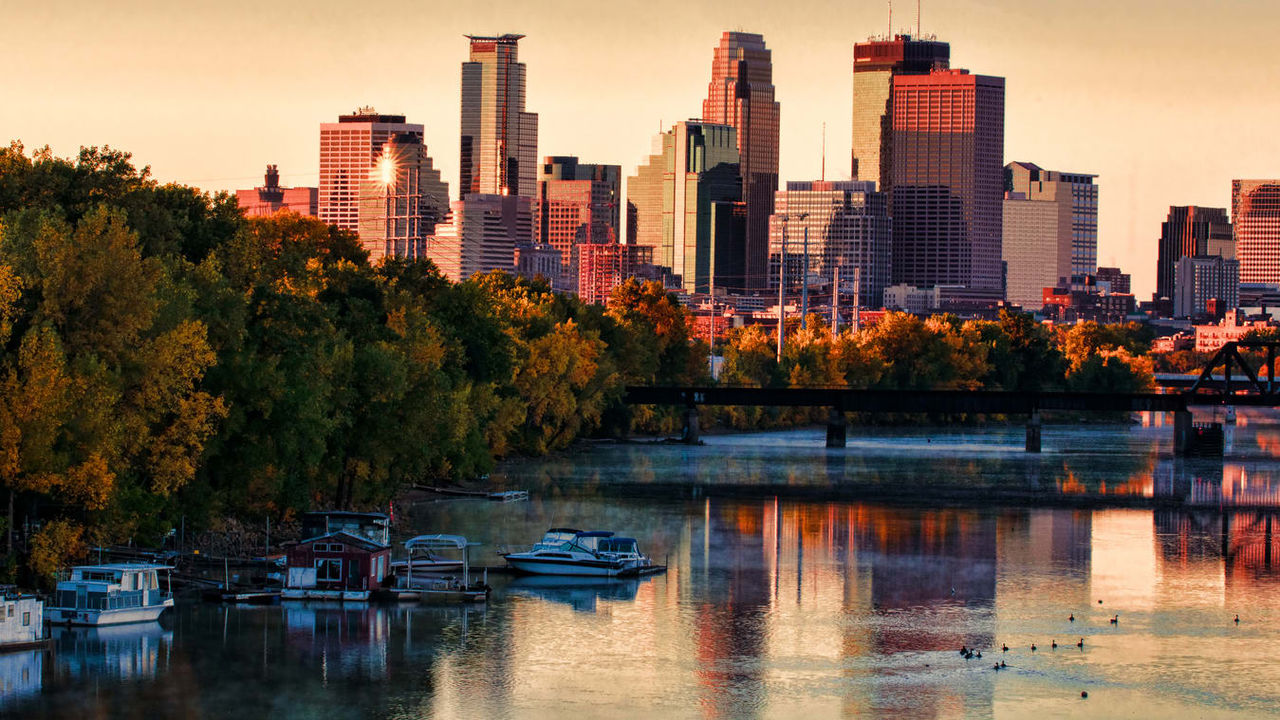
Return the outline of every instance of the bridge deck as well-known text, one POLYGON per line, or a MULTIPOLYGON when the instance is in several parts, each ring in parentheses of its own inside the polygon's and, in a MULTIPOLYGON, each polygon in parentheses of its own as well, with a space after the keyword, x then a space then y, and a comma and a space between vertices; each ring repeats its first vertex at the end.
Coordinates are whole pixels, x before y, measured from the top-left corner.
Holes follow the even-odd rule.
MULTIPOLYGON (((628 386, 625 392, 625 402, 629 404, 756 406, 832 407, 848 412, 1027 414, 1038 411, 1119 412, 1149 411, 1166 412, 1185 410, 1192 405, 1222 405, 1223 397, 1215 394, 1195 395, 1180 393, 1161 394, 1151 393, 1125 394, 1070 392, 1019 392, 976 390, 863 390, 844 388, 661 387, 628 386)), ((1277 399, 1270 397, 1241 395, 1231 397, 1230 404, 1273 406, 1277 399)))

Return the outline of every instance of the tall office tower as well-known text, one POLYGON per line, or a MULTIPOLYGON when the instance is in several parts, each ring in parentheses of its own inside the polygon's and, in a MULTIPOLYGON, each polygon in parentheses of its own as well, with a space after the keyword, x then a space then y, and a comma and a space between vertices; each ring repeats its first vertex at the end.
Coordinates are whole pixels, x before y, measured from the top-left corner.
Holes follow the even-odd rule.
POLYGON ((1193 206, 1170 206, 1167 220, 1162 223, 1160 240, 1158 246, 1156 299, 1164 298, 1174 300, 1176 265, 1182 257, 1206 256, 1235 257, 1232 229, 1225 208, 1209 208, 1193 206))
POLYGON ((627 244, 654 247, 654 262, 681 277, 683 287, 690 292, 708 292, 713 281, 716 287, 740 287, 743 276, 743 212, 735 128, 731 126, 691 120, 677 123, 672 129, 655 138, 654 151, 647 163, 628 179, 628 227, 634 230, 627 244))
POLYGON ((500 36, 467 36, 470 41, 470 60, 462 64, 461 91, 461 148, 460 197, 474 193, 533 197, 536 191, 538 114, 525 112, 525 64, 517 62, 517 43, 524 35, 505 34, 500 36))
POLYGON ((848 181, 787 182, 786 190, 775 193, 775 208, 770 220, 769 248, 771 288, 776 290, 779 283, 779 264, 786 258, 785 281, 790 292, 801 288, 806 266, 811 290, 822 285, 829 294, 837 275, 843 291, 852 291, 856 271, 859 276, 859 305, 879 308, 890 277, 891 223, 885 194, 877 191, 874 182, 848 181))
POLYGON ((1232 219, 1237 256, 1240 262, 1240 279, 1242 283, 1280 284, 1280 180, 1237 180, 1232 181, 1232 219))
POLYGON ((892 167, 892 77, 902 74, 927 74, 935 68, 947 68, 949 64, 949 44, 931 39, 918 39, 908 35, 897 35, 893 39, 873 38, 854 46, 853 92, 852 179, 877 182, 879 191, 887 191, 892 167))
POLYGON ((424 258, 428 239, 434 232, 436 225, 444 220, 449 208, 448 187, 434 166, 420 135, 402 133, 393 136, 382 147, 381 152, 372 169, 360 186, 358 231, 361 243, 370 255, 370 261, 375 263, 388 256, 412 259, 424 258))
MULTIPOLYGON (((1095 183, 1096 175, 1045 170, 1032 163, 1015 162, 1005 166, 1005 191, 1023 194, 1028 201, 1053 202, 1059 206, 1061 221, 1058 225, 1059 243, 1065 245, 1069 253, 1070 269, 1060 274, 1058 278, 1096 274, 1097 267, 1097 233, 1098 187, 1095 183)), ((1047 287, 1059 282, 1056 277, 1047 287)))
MULTIPOLYGON (((1060 282, 1070 283, 1071 267, 1071 248, 1069 242, 1062 242, 1063 211, 1070 212, 1070 207, 1056 202, 1029 200, 1025 193, 1006 191, 1003 203, 1002 252, 1006 270, 1006 300, 1028 310, 1037 311, 1042 307, 1044 289, 1057 287, 1060 282)), ((1069 225, 1069 216, 1064 222, 1069 225)))
POLYGON ((513 271, 515 267, 515 251, 518 244, 527 243, 532 236, 530 200, 522 197, 487 194, 473 194, 452 203, 448 221, 438 226, 434 235, 428 242, 427 255, 447 278, 455 282, 495 269, 513 271))
POLYGON ((423 125, 405 123, 405 116, 380 114, 371 107, 364 107, 349 115, 340 116, 337 123, 322 123, 320 130, 320 159, 319 218, 329 224, 352 231, 359 231, 359 203, 362 184, 376 171, 375 164, 381 154, 383 145, 396 136, 411 135, 421 142, 423 137, 423 125))
POLYGON ((621 239, 619 225, 621 190, 621 166, 579 163, 575 156, 549 156, 544 158, 539 174, 537 193, 533 202, 534 232, 536 242, 553 247, 560 252, 563 273, 566 278, 572 277, 573 247, 584 243, 617 243, 621 239))
POLYGON ((318 188, 310 187, 284 188, 279 185, 279 174, 276 165, 267 165, 263 186, 251 189, 235 190, 237 204, 247 217, 268 216, 282 210, 287 210, 308 216, 317 216, 318 188))
POLYGON ((779 160, 779 127, 780 105, 776 102, 772 77, 771 53, 761 35, 741 32, 724 32, 714 54, 707 99, 703 103, 702 119, 707 122, 729 125, 736 129, 746 228, 744 268, 745 276, 739 285, 740 289, 766 287, 769 222, 774 194, 778 186, 779 160))
POLYGON ((1174 318, 1192 318, 1209 314, 1221 317, 1226 310, 1239 307, 1240 265, 1239 260, 1215 256, 1186 256, 1179 259, 1175 266, 1174 318))
POLYGON ((892 170, 890 176, 890 213, 893 219, 892 282, 922 287, 945 285, 962 286, 991 300, 1003 298, 1003 276, 1001 256, 1005 82, 1003 78, 969 74, 966 70, 936 70, 924 75, 897 74, 892 77, 892 170))

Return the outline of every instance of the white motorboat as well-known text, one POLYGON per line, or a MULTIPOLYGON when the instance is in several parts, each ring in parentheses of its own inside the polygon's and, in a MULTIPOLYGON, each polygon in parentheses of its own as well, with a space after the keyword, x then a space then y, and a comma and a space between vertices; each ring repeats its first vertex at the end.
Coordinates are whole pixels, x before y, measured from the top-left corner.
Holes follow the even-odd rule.
POLYGON ((426 580, 436 575, 454 573, 462 570, 464 565, 463 557, 447 557, 446 552, 450 549, 457 549, 456 543, 453 539, 460 536, 436 535, 421 535, 410 539, 404 543, 408 559, 392 561, 390 566, 393 575, 399 580, 406 578, 417 580, 426 580))
POLYGON ((399 601, 450 602, 484 602, 488 597, 490 589, 485 581, 472 582, 469 575, 468 541, 464 536, 437 534, 417 536, 404 543, 409 555, 401 570, 396 570, 396 563, 392 563, 393 575, 391 586, 375 592, 377 598, 399 601), (461 577, 445 574, 458 568, 462 571, 461 577), (445 555, 455 553, 460 556, 455 560, 445 555))
POLYGON ((647 558, 639 553, 634 538, 614 538, 614 533, 609 531, 583 531, 567 528, 553 528, 529 551, 503 554, 511 567, 520 572, 544 575, 579 575, 613 577, 629 574, 638 566, 650 564, 647 558))
POLYGON ((49 624, 96 626, 155 621, 165 609, 173 606, 173 599, 169 590, 160 588, 159 571, 172 569, 163 565, 132 563, 111 564, 74 567, 68 579, 58 582, 54 599, 45 609, 45 619, 49 624))

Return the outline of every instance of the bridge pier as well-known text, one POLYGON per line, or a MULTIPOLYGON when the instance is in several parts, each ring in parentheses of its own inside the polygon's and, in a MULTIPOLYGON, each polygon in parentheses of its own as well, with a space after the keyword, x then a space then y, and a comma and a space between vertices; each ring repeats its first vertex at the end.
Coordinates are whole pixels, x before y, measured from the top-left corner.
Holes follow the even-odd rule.
POLYGON ((826 448, 845 448, 847 441, 847 422, 844 414, 840 409, 832 407, 829 411, 829 415, 826 430, 826 448))
POLYGON ((1039 411, 1031 412, 1026 425, 1025 446, 1026 453, 1041 453, 1041 447, 1042 421, 1039 411))
POLYGON ((1192 414, 1189 409, 1174 411, 1174 451, 1176 456, 1186 456, 1190 455, 1194 444, 1192 414))
POLYGON ((696 407, 690 407, 685 410, 684 417, 684 423, 681 440, 685 444, 695 445, 700 443, 699 420, 699 415, 696 407))

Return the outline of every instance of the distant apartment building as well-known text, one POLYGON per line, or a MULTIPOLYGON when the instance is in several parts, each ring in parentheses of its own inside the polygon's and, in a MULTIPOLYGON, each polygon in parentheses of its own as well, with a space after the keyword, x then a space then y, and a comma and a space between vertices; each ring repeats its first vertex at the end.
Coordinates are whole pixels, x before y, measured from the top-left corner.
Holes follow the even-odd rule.
POLYGON ((470 46, 469 61, 462 64, 461 85, 460 193, 463 198, 470 194, 513 195, 531 198, 536 194, 538 115, 525 111, 526 66, 518 61, 518 42, 524 35, 506 34, 499 36, 468 35, 470 46))
POLYGON ((603 243, 599 244, 582 244, 574 247, 575 257, 573 263, 575 270, 576 292, 583 302, 605 305, 616 287, 630 278, 646 280, 660 280, 667 284, 668 279, 654 263, 654 247, 603 243))
POLYGON ((1251 332, 1263 332, 1276 329, 1276 325, 1270 321, 1260 320, 1249 321, 1245 319, 1243 313, 1230 310, 1219 323, 1211 324, 1195 325, 1195 351, 1203 353, 1214 353, 1230 342, 1238 341, 1251 332))
POLYGON ((1194 206, 1171 206, 1166 220, 1162 224, 1158 246, 1156 299, 1165 298, 1173 300, 1175 292, 1175 273, 1178 262, 1182 257, 1215 256, 1226 258, 1235 258, 1234 243, 1231 224, 1228 219, 1226 209, 1194 206))
POLYGON ((621 198, 621 166, 581 163, 573 156, 549 156, 544 158, 539 174, 537 192, 532 205, 535 241, 556 248, 560 255, 564 277, 571 280, 573 249, 580 244, 618 243, 621 239, 619 223, 621 198))
POLYGON ((530 242, 532 238, 530 199, 509 195, 473 194, 452 203, 448 220, 436 228, 435 236, 428 243, 427 255, 447 278, 455 282, 495 269, 511 272, 515 270, 515 250, 517 245, 530 242))
POLYGON ((629 237, 628 244, 649 247, 654 249, 654 262, 681 277, 682 287, 689 292, 708 292, 712 286, 741 288, 745 277, 743 248, 744 210, 741 193, 736 132, 732 126, 691 120, 680 122, 656 138, 650 159, 628 178, 627 200, 629 237))
POLYGON ((414 259, 425 258, 428 239, 434 232, 437 225, 445 219, 449 206, 448 186, 441 177, 419 136, 411 132, 392 136, 383 146, 368 177, 360 183, 358 232, 362 246, 369 252, 371 262, 376 263, 387 257, 414 259))
POLYGON ((949 45, 931 38, 914 38, 910 35, 902 34, 889 38, 874 38, 854 45, 853 82, 853 116, 851 177, 855 180, 876 182, 878 191, 886 192, 890 190, 892 172, 893 138, 892 124, 894 76, 907 74, 926 75, 936 68, 945 70, 949 65, 949 45))
POLYGON ((238 205, 246 217, 268 216, 280 211, 285 210, 308 216, 316 216, 318 211, 318 187, 305 187, 287 188, 279 186, 279 174, 276 165, 267 165, 263 186, 251 189, 235 190, 238 205))
POLYGON ((768 281, 766 269, 769 220, 773 205, 773 194, 778 188, 780 108, 772 81, 771 53, 760 34, 726 31, 715 49, 707 98, 703 101, 702 120, 735 127, 741 182, 741 198, 745 205, 745 226, 742 289, 766 287, 768 281))
POLYGON ((811 290, 822 289, 829 295, 838 280, 841 294, 853 292, 856 278, 859 305, 878 308, 889 284, 892 235, 886 195, 877 191, 874 182, 842 181, 787 182, 786 189, 775 193, 774 210, 769 222, 769 287, 775 292, 781 280, 785 280, 788 293, 799 291, 807 274, 811 290), (786 266, 780 278, 780 266, 784 261, 786 266))
POLYGON ((888 310, 903 311, 915 314, 923 314, 937 309, 942 305, 941 296, 942 288, 938 286, 923 288, 905 284, 887 286, 883 292, 883 307, 888 310))
POLYGON ((1051 287, 1062 277, 1093 275, 1096 271, 1098 190, 1094 175, 1046 170, 1032 163, 1015 162, 1004 166, 1005 198, 1002 254, 1007 267, 1007 292, 1009 301, 1031 308, 1037 307, 1044 287, 1051 287), (1056 210, 1050 222, 1050 210, 1035 203, 1047 204, 1056 210), (1052 269, 1054 277, 1041 285, 1052 269))
POLYGON ((1103 293, 1094 288, 1073 286, 1069 284, 1061 284, 1054 287, 1046 287, 1043 291, 1040 310, 1046 319, 1056 322, 1073 322, 1092 321, 1102 323, 1115 323, 1124 322, 1129 315, 1135 313, 1136 305, 1134 296, 1126 293, 1103 293))
POLYGON ((1232 181, 1232 210, 1231 217, 1236 249, 1236 256, 1240 262, 1240 283, 1280 285, 1280 180, 1245 180, 1237 179, 1232 181))
POLYGON ((1106 267, 1098 267, 1096 275, 1097 283, 1099 287, 1110 293, 1131 294, 1131 274, 1123 273, 1120 268, 1106 267))
POLYGON ((1214 256, 1181 257, 1175 267, 1174 318, 1193 318, 1208 315, 1222 316, 1226 310, 1238 308, 1239 302, 1239 280, 1240 264, 1238 260, 1214 256))
POLYGON ((1004 78, 970 74, 965 70, 935 68, 927 74, 897 74, 892 76, 892 152, 889 181, 890 211, 893 222, 892 282, 917 286, 958 285, 1000 301, 1004 296, 1002 259, 1004 118, 1005 86, 1004 78))
POLYGON ((548 281, 553 289, 559 291, 567 291, 572 289, 564 285, 564 276, 561 270, 561 252, 555 248, 543 243, 530 242, 517 244, 514 253, 515 274, 530 279, 542 278, 548 281))

